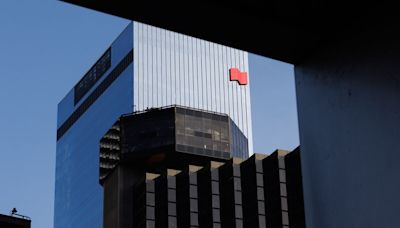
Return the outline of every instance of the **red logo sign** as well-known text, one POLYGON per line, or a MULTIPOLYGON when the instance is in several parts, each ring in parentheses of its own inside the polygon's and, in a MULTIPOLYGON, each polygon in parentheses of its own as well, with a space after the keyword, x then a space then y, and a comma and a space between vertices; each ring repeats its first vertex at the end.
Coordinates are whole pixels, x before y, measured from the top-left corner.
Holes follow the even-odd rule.
POLYGON ((240 84, 238 85, 247 85, 248 83, 248 77, 247 72, 241 72, 239 69, 235 68, 230 68, 229 71, 230 77, 230 81, 236 81, 240 84))

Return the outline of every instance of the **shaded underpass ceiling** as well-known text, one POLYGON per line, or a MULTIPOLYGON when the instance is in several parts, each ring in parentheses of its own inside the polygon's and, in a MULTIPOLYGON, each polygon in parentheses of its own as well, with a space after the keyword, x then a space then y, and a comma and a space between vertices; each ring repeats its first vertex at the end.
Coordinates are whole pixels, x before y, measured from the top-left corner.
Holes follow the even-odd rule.
POLYGON ((267 57, 294 64, 299 63, 318 47, 343 38, 375 23, 381 23, 382 17, 374 16, 391 8, 383 3, 375 3, 374 5, 360 4, 354 1, 299 1, 291 0, 239 1, 228 4, 217 1, 166 1, 158 0, 136 1, 121 1, 99 0, 86 1, 78 0, 63 0, 63 1, 117 16, 163 28, 195 37, 244 50, 267 57))

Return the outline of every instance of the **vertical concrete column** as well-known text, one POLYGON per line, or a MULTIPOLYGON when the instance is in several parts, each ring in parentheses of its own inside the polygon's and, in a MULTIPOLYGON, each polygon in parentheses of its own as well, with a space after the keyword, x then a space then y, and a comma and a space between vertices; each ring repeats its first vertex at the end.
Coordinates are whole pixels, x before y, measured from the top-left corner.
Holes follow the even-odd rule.
POLYGON ((176 198, 177 214, 177 219, 178 219, 177 223, 178 227, 189 227, 190 225, 190 207, 189 188, 190 184, 189 183, 189 169, 188 167, 184 169, 174 177, 176 177, 176 192, 177 200, 176 198))
POLYGON ((222 224, 221 215, 221 210, 220 199, 221 194, 223 194, 223 189, 220 188, 219 168, 224 164, 220 162, 211 161, 210 167, 211 169, 211 188, 212 200, 211 198, 212 204, 212 212, 213 226, 211 227, 217 228, 221 228, 221 222, 222 224))
MULTIPOLYGON (((291 223, 289 220, 288 215, 291 212, 288 212, 287 199, 287 194, 286 177, 284 157, 286 156, 288 152, 283 150, 276 150, 276 151, 264 159, 263 158, 264 184, 264 188, 266 211, 266 221, 267 227, 276 227, 289 228, 291 223)), ((294 223, 292 227, 296 227, 294 223)))
POLYGON ((168 228, 174 228, 178 227, 178 223, 177 202, 177 175, 182 172, 181 171, 172 169, 168 169, 167 172, 167 185, 168 189, 167 190, 168 210, 168 228))
POLYGON ((258 206, 257 208, 259 197, 262 201, 264 200, 263 187, 258 187, 257 184, 256 175, 255 154, 247 160, 241 162, 240 166, 241 186, 242 194, 243 216, 243 227, 246 228, 255 227, 259 227, 258 212, 258 206), (259 190, 262 194, 257 194, 259 190))
POLYGON ((206 228, 213 227, 212 201, 212 195, 211 176, 210 165, 208 164, 198 171, 197 172, 197 185, 198 201, 199 217, 198 215, 199 221, 199 227, 202 228, 206 228))
POLYGON ((287 195, 287 205, 289 213, 289 220, 291 228, 305 228, 304 202, 303 197, 303 190, 302 179, 300 155, 300 147, 297 147, 296 149, 285 156, 285 168, 284 172, 280 169, 280 179, 286 179, 287 195))
POLYGON ((227 228, 236 227, 235 216, 235 202, 239 205, 239 199, 235 199, 236 192, 234 189, 234 180, 238 179, 238 177, 235 178, 233 175, 233 159, 232 159, 226 163, 218 168, 219 188, 222 193, 224 194, 220 194, 220 208, 221 228, 227 228))
POLYGON ((235 223, 235 227, 238 228, 242 228, 244 227, 243 216, 243 210, 242 189, 242 179, 240 170, 240 166, 243 161, 242 159, 238 158, 233 158, 232 166, 233 170, 233 179, 234 199, 234 207, 235 223))
POLYGON ((189 165, 189 184, 190 212, 190 227, 199 227, 199 203, 198 184, 198 171, 202 169, 202 167, 191 165, 189 165))
POLYGON ((342 40, 338 42, 327 43, 314 53, 310 58, 295 66, 295 75, 298 111, 306 220, 308 228, 325 228, 382 227, 391 228, 400 227, 398 216, 400 209, 400 164, 400 46, 398 28, 394 22, 388 22, 375 27, 370 25, 368 29, 361 30, 358 35, 341 34, 342 40))

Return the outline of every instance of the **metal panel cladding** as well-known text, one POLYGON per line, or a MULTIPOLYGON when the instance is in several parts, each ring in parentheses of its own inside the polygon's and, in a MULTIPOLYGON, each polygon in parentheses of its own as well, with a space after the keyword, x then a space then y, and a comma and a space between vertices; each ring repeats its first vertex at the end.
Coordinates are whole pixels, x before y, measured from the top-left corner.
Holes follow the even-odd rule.
POLYGON ((235 68, 248 74, 249 68, 247 52, 217 44, 147 25, 134 22, 134 51, 135 55, 134 70, 134 111, 140 111, 150 108, 154 108, 172 105, 180 105, 205 110, 228 114, 248 139, 249 154, 253 153, 250 94, 250 79, 246 85, 230 80, 229 69, 235 68))

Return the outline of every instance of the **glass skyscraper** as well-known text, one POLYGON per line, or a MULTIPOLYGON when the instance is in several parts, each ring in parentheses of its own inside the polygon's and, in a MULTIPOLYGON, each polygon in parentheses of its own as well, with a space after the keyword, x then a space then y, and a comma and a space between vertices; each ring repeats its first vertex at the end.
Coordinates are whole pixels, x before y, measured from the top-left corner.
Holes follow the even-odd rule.
POLYGON ((98 228, 102 227, 102 216, 103 200, 102 189, 98 182, 99 172, 99 140, 122 114, 171 105, 179 105, 228 114, 248 140, 248 150, 251 156, 253 150, 250 99, 250 87, 248 77, 248 53, 243 51, 139 23, 133 22, 127 27, 58 105, 55 200, 54 228, 98 228))

